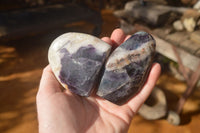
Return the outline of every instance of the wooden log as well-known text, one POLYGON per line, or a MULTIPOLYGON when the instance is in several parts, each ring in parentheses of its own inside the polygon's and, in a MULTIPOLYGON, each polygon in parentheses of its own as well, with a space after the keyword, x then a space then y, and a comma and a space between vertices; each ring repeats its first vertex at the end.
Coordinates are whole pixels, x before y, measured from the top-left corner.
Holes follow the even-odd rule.
MULTIPOLYGON (((148 4, 143 5, 138 1, 131 1, 126 3, 124 10, 115 11, 114 13, 117 17, 124 18, 125 16, 125 18, 129 17, 128 18, 132 17, 136 19, 142 20, 152 25, 159 26, 157 25, 162 25, 168 22, 170 22, 178 18, 174 17, 174 14, 172 18, 171 15, 172 12, 179 14, 183 14, 189 8, 183 8, 173 7, 162 5, 155 4, 148 2, 146 3, 148 4)), ((181 15, 177 15, 177 17, 179 16, 181 15)))
MULTIPOLYGON (((172 46, 174 45, 160 38, 155 35, 152 36, 155 38, 157 46, 156 49, 157 52, 163 55, 176 62, 178 61, 176 56, 173 50, 172 46)), ((183 65, 189 68, 193 71, 196 71, 199 63, 200 63, 200 59, 197 57, 193 55, 188 52, 187 52, 180 48, 177 48, 177 52, 178 52, 183 63, 183 65)))
POLYGON ((192 34, 191 32, 190 38, 191 40, 199 44, 200 47, 200 30, 198 30, 194 32, 192 34))
POLYGON ((169 17, 171 12, 170 10, 166 8, 164 10, 161 6, 157 5, 148 4, 145 6, 140 5, 136 0, 135 3, 132 8, 131 12, 131 16, 138 19, 141 19, 149 23, 149 24, 156 25, 161 25, 165 23, 169 17))

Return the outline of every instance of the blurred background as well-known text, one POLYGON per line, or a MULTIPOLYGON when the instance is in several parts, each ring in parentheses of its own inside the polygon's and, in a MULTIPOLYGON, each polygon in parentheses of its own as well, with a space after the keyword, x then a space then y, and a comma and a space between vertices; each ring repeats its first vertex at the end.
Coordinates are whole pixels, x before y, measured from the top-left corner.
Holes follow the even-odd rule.
POLYGON ((157 44, 155 62, 159 62, 162 67, 162 73, 152 94, 133 119, 129 129, 129 133, 136 133, 140 132, 149 133, 198 133, 200 130, 200 82, 199 82, 200 68, 200 1, 196 0, 101 0, 26 0, 0 0, 0 133, 38 133, 38 127, 35 99, 43 68, 48 64, 47 55, 48 49, 52 41, 61 34, 72 31, 92 34, 99 37, 109 36, 115 28, 122 28, 126 34, 132 34, 141 30, 146 31, 152 34, 156 40, 157 44))

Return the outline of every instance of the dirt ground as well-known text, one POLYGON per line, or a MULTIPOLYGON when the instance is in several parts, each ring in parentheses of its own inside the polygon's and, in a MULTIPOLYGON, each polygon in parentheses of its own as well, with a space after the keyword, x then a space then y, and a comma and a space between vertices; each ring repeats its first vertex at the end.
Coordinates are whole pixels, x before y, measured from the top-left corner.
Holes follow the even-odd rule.
MULTIPOLYGON (((53 31, 46 31, 42 33, 38 34, 34 34, 29 35, 24 38, 17 40, 6 40, 0 43, 0 112, 0 132, 3 133, 28 133, 26 132, 37 133, 38 132, 37 117, 36 109, 35 98, 37 92, 42 70, 48 63, 47 58, 47 54, 48 48, 51 42, 59 35, 65 32, 72 31, 77 31, 91 33, 93 26, 85 22, 78 22, 70 25, 66 25, 64 29, 56 29, 53 31)), ((196 89, 192 96, 188 100, 184 107, 182 115, 181 114, 182 124, 179 126, 174 126, 168 123, 165 119, 150 121, 143 119, 141 116, 137 115, 133 118, 129 131, 129 133, 136 133, 140 132, 147 133, 193 133, 198 133, 200 130, 199 122, 200 124, 200 89, 196 89)), ((167 101, 170 109, 174 109, 176 105, 178 98, 182 93, 185 90, 186 86, 184 82, 179 81, 168 74, 164 73, 161 76, 157 84, 161 89, 163 89, 167 97, 167 101)), ((112 11, 102 11, 103 19, 104 19, 101 37, 110 35, 113 29, 119 27, 119 23, 117 19, 112 15, 112 11)))

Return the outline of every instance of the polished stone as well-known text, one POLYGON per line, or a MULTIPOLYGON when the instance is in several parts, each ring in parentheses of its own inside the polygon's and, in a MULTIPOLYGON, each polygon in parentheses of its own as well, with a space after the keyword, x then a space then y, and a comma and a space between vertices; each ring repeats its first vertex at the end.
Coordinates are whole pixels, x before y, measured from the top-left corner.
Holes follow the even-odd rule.
POLYGON ((58 80, 62 85, 65 88, 67 88, 72 92, 81 96, 89 96, 94 88, 96 85, 97 87, 97 82, 99 77, 100 71, 104 63, 110 52, 111 48, 112 47, 103 41, 93 36, 87 34, 70 32, 72 33, 67 33, 60 36, 53 41, 49 49, 48 57, 49 61, 50 64, 55 75, 58 80))
POLYGON ((113 51, 113 52, 110 56, 106 64, 104 73, 99 86, 97 93, 97 95, 112 102, 116 104, 122 104, 124 103, 136 94, 141 89, 145 82, 149 73, 152 64, 155 51, 155 45, 156 47, 155 41, 151 35, 145 32, 138 32, 133 35, 126 41, 113 51))

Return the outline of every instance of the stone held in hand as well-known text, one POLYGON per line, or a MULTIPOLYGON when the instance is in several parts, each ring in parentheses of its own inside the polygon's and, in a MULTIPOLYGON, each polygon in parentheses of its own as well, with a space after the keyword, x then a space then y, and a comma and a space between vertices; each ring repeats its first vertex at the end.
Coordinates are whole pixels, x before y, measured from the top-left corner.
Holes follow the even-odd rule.
POLYGON ((152 64, 153 58, 155 51, 155 41, 151 35, 145 32, 138 32, 130 37, 130 38, 113 51, 113 53, 109 56, 111 50, 111 46, 103 41, 93 36, 87 34, 70 32, 72 33, 67 33, 60 36, 53 41, 49 49, 48 58, 54 74, 63 87, 67 89, 67 88, 72 92, 81 96, 89 96, 94 89, 98 87, 97 95, 112 102, 116 104, 123 104, 139 91, 142 87, 147 77, 152 64), (107 61, 105 65, 106 59, 107 61), (99 78, 101 81, 100 83, 99 78))
POLYGON ((67 33, 60 36, 53 41, 49 49, 48 55, 48 59, 51 66, 53 72, 58 80, 62 85, 65 88, 67 88, 72 92, 81 96, 89 96, 96 85, 97 79, 99 76, 100 71, 104 63, 110 52, 111 48, 111 46, 103 41, 93 36, 87 34, 71 32, 72 33, 67 33))
POLYGON ((113 52, 110 56, 106 64, 104 73, 97 92, 97 95, 112 102, 116 104, 123 104, 139 91, 143 86, 147 78, 152 64, 155 51, 155 45, 156 47, 155 41, 151 35, 145 32, 137 32, 137 33, 133 35, 126 41, 113 51, 113 52))

